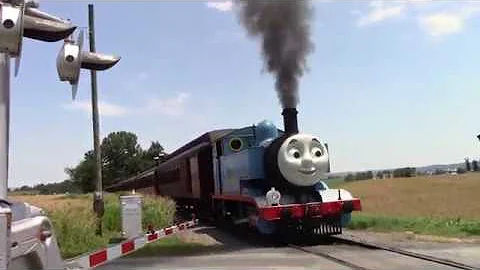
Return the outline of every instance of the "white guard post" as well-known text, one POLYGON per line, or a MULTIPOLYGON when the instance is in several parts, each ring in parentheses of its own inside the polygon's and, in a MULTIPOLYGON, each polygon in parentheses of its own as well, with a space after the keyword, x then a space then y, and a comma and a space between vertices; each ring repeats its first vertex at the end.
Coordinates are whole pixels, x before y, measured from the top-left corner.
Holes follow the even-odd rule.
POLYGON ((138 236, 142 234, 142 195, 127 195, 125 196, 120 196, 121 213, 122 223, 122 236, 128 239, 131 239, 138 236))
POLYGON ((155 242, 161 239, 193 227, 198 224, 198 220, 194 220, 169 227, 124 241, 118 244, 109 246, 98 250, 87 255, 81 255, 81 256, 67 261, 65 269, 69 270, 92 269, 111 261, 134 252, 143 247, 147 244, 155 242))

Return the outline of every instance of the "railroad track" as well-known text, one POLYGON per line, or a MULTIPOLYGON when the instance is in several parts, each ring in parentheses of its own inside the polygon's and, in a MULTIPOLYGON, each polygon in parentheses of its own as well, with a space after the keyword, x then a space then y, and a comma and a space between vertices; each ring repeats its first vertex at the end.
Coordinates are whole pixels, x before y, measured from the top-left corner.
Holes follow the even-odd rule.
POLYGON ((334 262, 348 267, 354 270, 370 270, 370 269, 351 262, 346 260, 344 260, 329 254, 325 252, 315 251, 310 250, 310 249, 292 244, 289 244, 290 247, 307 253, 325 258, 334 262))
MULTIPOLYGON (((382 244, 367 241, 359 239, 353 239, 346 235, 344 235, 327 237, 320 246, 324 248, 334 248, 339 247, 334 244, 342 244, 346 247, 351 246, 359 247, 371 250, 381 250, 393 254, 401 255, 408 258, 413 258, 422 261, 429 262, 435 265, 450 267, 454 269, 473 270, 480 270, 480 267, 469 265, 459 262, 410 251, 382 244)), ((254 240, 250 240, 251 244, 257 246, 262 246, 267 243, 282 246, 286 245, 292 248, 321 257, 355 270, 362 270, 385 269, 385 267, 380 268, 376 267, 366 267, 352 259, 346 259, 336 255, 334 250, 329 252, 315 247, 319 247, 318 242, 313 239, 309 239, 313 241, 310 245, 306 245, 290 244, 280 241, 282 244, 277 243, 279 239, 263 239, 260 237, 253 237, 254 240)), ((235 235, 244 240, 252 238, 241 232, 243 230, 236 230, 235 235)), ((232 234, 232 231, 228 228, 214 227, 232 234)), ((403 269, 408 269, 408 267, 404 267, 403 269)), ((349 253, 348 249, 345 253, 349 253)))
MULTIPOLYGON (((417 259, 458 269, 471 270, 480 270, 480 268, 447 259, 427 255, 409 251, 394 247, 381 244, 364 241, 365 240, 350 239, 344 236, 333 236, 329 239, 334 241, 333 242, 350 246, 356 246, 370 249, 387 251, 388 252, 405 256, 417 259)), ((332 252, 327 252, 313 248, 315 246, 310 246, 306 247, 293 244, 288 244, 289 247, 324 258, 356 270, 371 270, 371 269, 348 260, 342 259, 334 254, 329 254, 332 252)))
POLYGON ((363 240, 359 240, 349 239, 345 237, 334 237, 344 243, 367 247, 367 248, 371 248, 383 250, 415 258, 436 263, 449 266, 460 269, 469 270, 480 270, 480 268, 473 266, 454 261, 448 259, 440 258, 419 253, 409 251, 394 247, 381 244, 368 242, 363 240))

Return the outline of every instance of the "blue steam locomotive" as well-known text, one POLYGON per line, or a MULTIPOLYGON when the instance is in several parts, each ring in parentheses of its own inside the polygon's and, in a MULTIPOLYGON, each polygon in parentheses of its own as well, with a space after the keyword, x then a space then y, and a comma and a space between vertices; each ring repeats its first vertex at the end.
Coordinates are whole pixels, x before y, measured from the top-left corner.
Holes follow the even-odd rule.
POLYGON ((107 191, 130 190, 170 197, 176 201, 179 212, 194 212, 199 218, 212 218, 218 221, 234 224, 247 224, 255 228, 262 234, 273 234, 284 230, 310 234, 328 235, 341 234, 342 228, 348 224, 352 211, 361 211, 360 199, 354 198, 348 191, 341 189, 330 189, 321 179, 330 171, 328 146, 317 137, 298 132, 296 109, 288 108, 283 110, 285 131, 280 130, 270 122, 264 121, 257 125, 236 129, 224 129, 207 132, 169 155, 158 166, 106 189, 107 191))

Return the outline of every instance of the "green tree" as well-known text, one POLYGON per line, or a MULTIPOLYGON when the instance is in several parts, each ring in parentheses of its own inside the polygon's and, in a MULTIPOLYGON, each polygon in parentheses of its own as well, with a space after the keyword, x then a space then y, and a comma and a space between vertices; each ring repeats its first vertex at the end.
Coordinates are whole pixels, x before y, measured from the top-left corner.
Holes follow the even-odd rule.
MULTIPOLYGON (((156 161, 153 157, 165 155, 163 145, 156 141, 151 143, 150 147, 145 152, 138 143, 136 134, 124 131, 118 132, 113 132, 103 139, 101 144, 102 164, 102 183, 104 187, 114 184, 115 181, 119 181, 142 171, 155 165, 156 161)), ((89 192, 94 191, 96 186, 95 167, 95 159, 93 150, 86 152, 83 159, 76 167, 68 168, 64 171, 69 175, 70 180, 84 192, 89 192)))
POLYGON ((28 191, 32 189, 32 188, 26 185, 24 185, 18 190, 23 191, 28 191))
POLYGON ((467 172, 471 171, 471 166, 470 162, 468 158, 466 158, 465 161, 466 166, 466 170, 467 172))
POLYGON ((355 176, 353 174, 349 173, 344 179, 344 181, 349 182, 349 181, 353 181, 355 180, 355 176))
POLYGON ((157 164, 157 160, 158 158, 158 162, 162 162, 164 157, 166 156, 166 154, 164 150, 164 147, 157 141, 153 141, 150 146, 143 154, 143 169, 147 169, 152 167, 157 164))
POLYGON ((399 168, 394 170, 393 173, 393 174, 395 178, 400 177, 414 177, 416 174, 416 168, 406 167, 404 168, 399 168))
POLYGON ((472 162, 472 167, 473 171, 477 172, 478 170, 479 172, 479 168, 478 161, 474 160, 472 162))
POLYGON ((137 137, 134 133, 123 131, 110 133, 106 138, 103 139, 101 147, 103 168, 102 172, 103 176, 103 182, 104 186, 112 185, 115 180, 127 177, 133 174, 137 173, 143 169, 143 151, 137 141, 137 137))
POLYGON ((95 190, 95 166, 94 151, 89 151, 84 154, 84 158, 76 167, 72 168, 66 168, 65 171, 68 176, 83 192, 90 192, 95 190))

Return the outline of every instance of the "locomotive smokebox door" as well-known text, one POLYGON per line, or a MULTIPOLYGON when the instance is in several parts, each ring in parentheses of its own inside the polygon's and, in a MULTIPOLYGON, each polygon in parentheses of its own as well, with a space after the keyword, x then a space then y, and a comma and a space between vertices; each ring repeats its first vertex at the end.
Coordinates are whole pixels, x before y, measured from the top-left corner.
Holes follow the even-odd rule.
POLYGON ((127 196, 120 196, 121 211, 122 227, 122 236, 128 239, 138 236, 142 234, 142 195, 129 195, 127 196))

